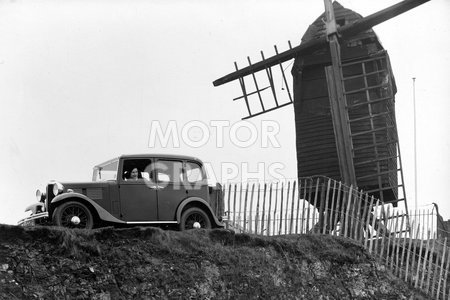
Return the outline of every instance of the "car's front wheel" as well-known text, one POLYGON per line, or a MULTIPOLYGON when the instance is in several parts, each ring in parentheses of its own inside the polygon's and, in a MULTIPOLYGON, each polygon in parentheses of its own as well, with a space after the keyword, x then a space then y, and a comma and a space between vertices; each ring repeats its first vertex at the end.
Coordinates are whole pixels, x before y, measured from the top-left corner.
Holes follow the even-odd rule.
POLYGON ((198 228, 211 229, 211 222, 208 216, 202 209, 196 207, 192 207, 183 212, 183 213, 181 217, 180 228, 181 231, 185 230, 194 229, 198 228))
POLYGON ((55 225, 69 228, 92 229, 94 224, 93 216, 89 209, 82 203, 73 201, 68 202, 64 203, 57 207, 53 215, 53 221, 55 225))

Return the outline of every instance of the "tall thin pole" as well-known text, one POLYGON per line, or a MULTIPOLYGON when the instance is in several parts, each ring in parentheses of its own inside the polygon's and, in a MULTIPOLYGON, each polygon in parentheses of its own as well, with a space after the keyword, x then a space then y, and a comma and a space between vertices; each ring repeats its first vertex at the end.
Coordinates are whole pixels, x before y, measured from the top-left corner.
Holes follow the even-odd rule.
POLYGON ((416 129, 416 103, 415 86, 415 82, 416 78, 414 77, 412 78, 413 82, 413 99, 414 119, 414 187, 415 193, 414 191, 415 203, 415 210, 417 210, 417 153, 416 134, 417 136, 416 129))

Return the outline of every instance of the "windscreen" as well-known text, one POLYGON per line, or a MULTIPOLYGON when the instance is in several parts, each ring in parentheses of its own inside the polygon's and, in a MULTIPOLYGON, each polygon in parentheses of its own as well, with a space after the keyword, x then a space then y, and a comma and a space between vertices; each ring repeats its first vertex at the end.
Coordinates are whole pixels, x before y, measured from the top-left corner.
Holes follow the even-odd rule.
POLYGON ((116 180, 117 178, 118 164, 118 160, 116 160, 94 167, 93 177, 93 181, 95 182, 112 180, 116 180))

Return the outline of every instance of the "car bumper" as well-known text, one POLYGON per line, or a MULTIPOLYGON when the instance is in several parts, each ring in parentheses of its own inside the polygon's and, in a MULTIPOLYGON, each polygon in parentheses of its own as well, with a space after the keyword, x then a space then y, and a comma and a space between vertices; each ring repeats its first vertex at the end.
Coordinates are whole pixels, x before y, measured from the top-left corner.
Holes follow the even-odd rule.
POLYGON ((40 224, 44 222, 47 218, 48 220, 48 212, 44 212, 40 213, 34 214, 26 218, 20 220, 18 223, 19 226, 35 226, 36 224, 40 224))

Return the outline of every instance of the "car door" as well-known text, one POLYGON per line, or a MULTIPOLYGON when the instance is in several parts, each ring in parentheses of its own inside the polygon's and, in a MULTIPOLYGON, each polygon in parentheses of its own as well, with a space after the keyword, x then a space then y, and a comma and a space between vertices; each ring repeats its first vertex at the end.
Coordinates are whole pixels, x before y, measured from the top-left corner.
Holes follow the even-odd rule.
POLYGON ((138 222, 142 223, 157 222, 158 218, 158 208, 157 187, 156 183, 152 177, 152 159, 124 159, 122 166, 121 175, 119 179, 119 188, 121 212, 121 219, 128 222, 138 222), (136 180, 130 179, 130 173, 136 168, 140 173, 140 177, 136 180))
POLYGON ((155 164, 155 168, 154 168, 157 180, 158 188, 157 196, 158 196, 158 215, 160 222, 175 221, 176 219, 176 213, 178 206, 187 196, 187 192, 183 184, 183 161, 181 160, 158 159, 155 164))
POLYGON ((208 186, 207 178, 203 168, 201 164, 197 162, 193 161, 186 161, 184 169, 185 175, 185 187, 187 192, 186 194, 192 197, 193 196, 201 198, 207 201, 209 193, 208 186))

